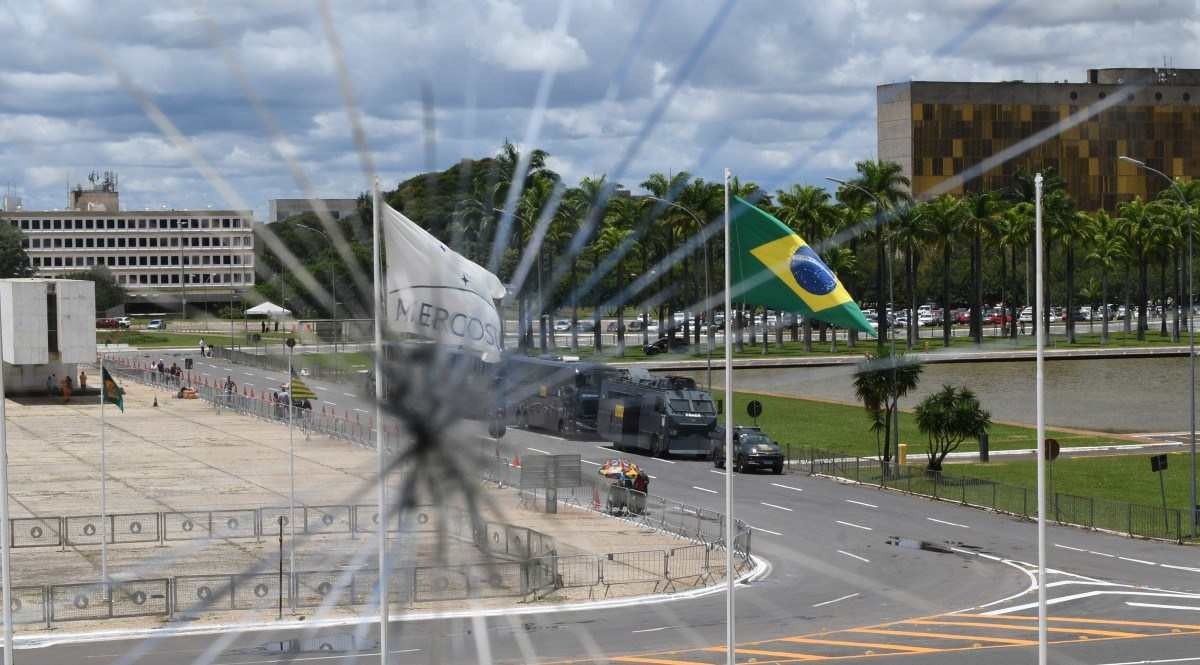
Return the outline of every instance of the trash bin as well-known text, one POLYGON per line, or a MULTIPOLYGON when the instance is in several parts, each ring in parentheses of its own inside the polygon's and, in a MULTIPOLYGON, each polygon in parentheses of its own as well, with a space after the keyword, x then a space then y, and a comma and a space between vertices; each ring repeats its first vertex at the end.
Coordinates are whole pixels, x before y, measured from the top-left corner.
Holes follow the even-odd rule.
POLYGON ((184 369, 189 370, 193 369, 193 359, 189 357, 184 359, 184 369))

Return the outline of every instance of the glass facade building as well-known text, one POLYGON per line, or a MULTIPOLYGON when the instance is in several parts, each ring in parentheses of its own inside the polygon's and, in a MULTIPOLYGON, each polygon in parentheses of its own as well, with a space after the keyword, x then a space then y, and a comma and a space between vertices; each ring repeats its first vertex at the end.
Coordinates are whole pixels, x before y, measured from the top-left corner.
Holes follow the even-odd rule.
POLYGON ((1139 159, 1173 177, 1192 178, 1200 168, 1200 70, 1158 69, 1089 70, 1087 83, 1029 83, 1018 81, 993 83, 911 82, 882 85, 877 87, 878 158, 899 163, 918 199, 942 194, 1005 190, 1018 168, 1033 171, 1052 168, 1065 180, 1067 190, 1081 210, 1113 209, 1124 200, 1154 197, 1167 183, 1117 158, 1123 154, 1139 159))

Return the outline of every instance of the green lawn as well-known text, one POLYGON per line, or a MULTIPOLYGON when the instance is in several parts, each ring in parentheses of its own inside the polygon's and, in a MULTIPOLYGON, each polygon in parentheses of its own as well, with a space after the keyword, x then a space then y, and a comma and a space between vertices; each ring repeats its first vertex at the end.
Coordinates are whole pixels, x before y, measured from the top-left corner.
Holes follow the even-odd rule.
MULTIPOLYGON (((130 330, 111 330, 97 331, 97 343, 103 351, 103 345, 107 343, 118 344, 128 344, 135 347, 144 348, 198 347, 200 339, 204 339, 207 344, 215 344, 219 346, 229 346, 230 333, 213 331, 201 333, 135 330, 130 330)), ((270 333, 262 337, 260 345, 266 344, 280 347, 288 336, 284 333, 270 333)), ((246 333, 235 331, 234 340, 237 347, 254 346, 248 342, 246 333)))
POLYGON ((372 355, 364 352, 344 352, 340 353, 304 353, 295 355, 295 363, 300 366, 350 370, 369 369, 374 361, 372 355))
MULTIPOLYGON (((869 430, 869 422, 865 409, 858 406, 739 392, 735 394, 734 412, 738 423, 751 425, 752 421, 746 414, 746 405, 752 399, 758 399, 763 405, 763 415, 759 417, 758 424, 782 445, 792 445, 794 452, 801 446, 810 446, 841 453, 872 457, 876 455, 875 435, 869 430)), ((990 430, 990 448, 994 450, 1033 448, 1036 440, 1034 428, 996 424, 990 430)), ((924 459, 926 439, 917 429, 912 414, 901 412, 900 417, 900 442, 908 444, 909 459, 915 464, 924 459)), ((1094 436, 1050 430, 1047 435, 1058 439, 1063 446, 1089 445, 1114 441, 1113 437, 1105 435, 1094 436)), ((977 451, 977 441, 970 440, 963 443, 959 451, 977 451)))
MULTIPOLYGON (((1061 458, 1053 462, 1053 491, 1058 492, 1156 506, 1162 505, 1158 474, 1151 471, 1148 454, 1115 457, 1061 458)), ((968 475, 1007 484, 1032 488, 1036 488, 1036 460, 1024 460, 983 464, 946 465, 945 473, 953 475, 968 475)), ((1168 454, 1169 464, 1164 476, 1168 507, 1186 509, 1190 498, 1189 484, 1191 480, 1190 455, 1185 453, 1168 454)))

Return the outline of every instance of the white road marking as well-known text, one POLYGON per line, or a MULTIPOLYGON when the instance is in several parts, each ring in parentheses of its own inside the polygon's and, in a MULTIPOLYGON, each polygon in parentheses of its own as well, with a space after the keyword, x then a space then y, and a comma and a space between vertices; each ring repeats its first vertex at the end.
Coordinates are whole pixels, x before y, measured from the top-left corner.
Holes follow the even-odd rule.
POLYGON ((1088 552, 1088 550, 1080 548, 1073 547, 1055 543, 1054 546, 1055 547, 1068 550, 1080 552, 1088 552))
POLYGON ((1154 566, 1159 565, 1154 562, 1121 556, 1116 557, 1122 560, 1141 564, 1154 566))
POLYGON ((750 529, 767 533, 778 536, 782 536, 783 534, 779 532, 766 529, 758 527, 751 525, 747 525, 750 529))
POLYGON ((835 520, 835 523, 840 524, 845 526, 869 531, 873 531, 874 530, 870 527, 860 525, 839 520, 835 520))
POLYGON ((697 486, 692 486, 692 488, 698 490, 709 493, 714 494, 718 494, 718 492, 714 490, 704 488, 697 486))
POLYGON ((933 522, 956 527, 967 529, 971 528, 966 525, 951 522, 937 519, 931 517, 927 517, 926 519, 933 522))
POLYGON ((337 404, 332 402, 326 401, 323 402, 332 406, 337 406, 337 404))
POLYGON ((789 512, 793 512, 793 509, 773 504, 765 502, 760 502, 762 505, 773 508, 789 512))
POLYGON ((1187 606, 1162 604, 1142 603, 1126 601, 1126 605, 1137 607, 1161 609, 1183 610, 1192 611, 1200 611, 1200 606, 1187 606))
POLYGON ((368 411, 361 409, 356 408, 352 410, 356 412, 365 413, 363 414, 369 413, 368 411))
POLYGON ((1087 552, 1096 555, 1108 558, 1116 558, 1115 555, 1110 554, 1091 550, 1087 550, 1087 552))
POLYGON ((841 601, 856 597, 860 595, 859 593, 853 593, 832 600, 826 601, 812 605, 813 608, 821 607, 836 603, 841 601))
POLYGON ((583 463, 595 466, 603 466, 601 465, 603 464, 581 459, 580 461, 583 463))
POLYGON ((356 398, 357 396, 357 395, 349 393, 345 393, 344 391, 343 395, 353 398, 356 398))
POLYGON ((1200 660, 1200 657, 1185 657, 1183 658, 1179 658, 1150 660, 1128 661, 1117 663, 1108 663, 1102 665, 1151 665, 1165 663, 1170 663, 1191 662, 1200 660))
POLYGON ((678 462, 661 458, 656 460, 656 461, 669 464, 675 464, 678 462))
MULTIPOLYGON (((314 656, 299 658, 291 657, 280 659, 249 661, 223 661, 214 665, 254 665, 270 665, 278 663, 291 663, 303 661, 325 661, 370 658, 379 658, 380 652, 363 652, 361 653, 345 654, 325 656, 314 656)), ((420 652, 420 648, 399 650, 389 650, 388 654, 400 654, 420 652)))
POLYGON ((323 390, 327 390, 328 388, 324 386, 320 386, 315 384, 312 386, 314 389, 323 390))
POLYGON ((536 448, 531 447, 527 447, 527 451, 528 450, 539 453, 545 455, 549 455, 550 453, 546 451, 536 448))
POLYGON ((712 473, 720 475, 725 475, 726 472, 722 470, 712 469, 708 470, 712 473))
POLYGON ((800 492, 804 491, 802 488, 775 483, 771 483, 772 486, 795 491, 800 492))
POLYGON ((662 626, 662 627, 634 630, 630 632, 635 633, 645 633, 656 632, 673 628, 674 627, 668 626, 662 626))
POLYGON ((869 563, 869 560, 863 557, 841 550, 837 550, 838 553, 855 559, 865 563, 869 563))
POLYGON ((252 373, 246 372, 242 372, 243 375, 253 377, 257 377, 257 375, 252 373))
POLYGON ((1181 566, 1170 564, 1160 564, 1161 567, 1166 568, 1186 571, 1191 572, 1200 573, 1200 568, 1181 566))
MULTIPOLYGON (((1186 599, 1200 598, 1199 594, 1167 593, 1118 590, 1096 590, 1049 599, 1046 605, 1053 605, 1096 596, 1110 595, 1135 596, 1186 599)), ((988 616, 999 616, 1038 607, 1038 602, 1029 602, 983 613, 988 616)))
POLYGON ((866 507, 874 509, 879 507, 876 505, 860 501, 849 499, 845 499, 846 502, 866 507))

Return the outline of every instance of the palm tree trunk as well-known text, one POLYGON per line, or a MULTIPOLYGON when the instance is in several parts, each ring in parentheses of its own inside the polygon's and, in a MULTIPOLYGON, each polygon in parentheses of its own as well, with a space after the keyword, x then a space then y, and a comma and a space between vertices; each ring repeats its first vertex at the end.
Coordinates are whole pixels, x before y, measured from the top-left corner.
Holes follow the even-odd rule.
MULTIPOLYGON (((980 225, 976 223, 974 231, 971 266, 973 284, 971 310, 970 316, 973 336, 976 344, 981 344, 984 324, 982 316, 982 265, 983 261, 981 232, 980 225)), ((1001 263, 1003 263, 1003 257, 1001 253, 1001 263)))
POLYGON ((1101 340, 1102 344, 1107 344, 1109 335, 1108 288, 1108 272, 1106 268, 1102 268, 1101 277, 1102 305, 1102 338, 1101 340))
POLYGON ((1160 259, 1160 296, 1159 300, 1161 304, 1162 312, 1160 315, 1160 336, 1166 337, 1168 333, 1167 326, 1167 309, 1166 274, 1169 260, 1165 251, 1160 259))
POLYGON ((1000 314, 1000 329, 1001 337, 1007 335, 1007 328, 1005 324, 1006 313, 1011 301, 1009 290, 1007 257, 1004 256, 1003 250, 1001 247, 1000 260, 1001 275, 1000 284, 1001 311, 1000 314))
POLYGON ((650 319, 648 310, 643 303, 641 318, 641 334, 642 346, 644 347, 649 344, 648 325, 650 319))
POLYGON ((1015 344, 1018 333, 1018 323, 1017 319, 1019 315, 1017 307, 1018 300, 1017 293, 1017 249, 1015 245, 1010 248, 1011 268, 1010 278, 1011 280, 1011 293, 1012 297, 1009 306, 1010 313, 1009 320, 1009 335, 1015 344))
POLYGON ((1148 288, 1148 277, 1149 263, 1142 249, 1139 244, 1137 253, 1139 265, 1138 266, 1139 293, 1138 294, 1139 306, 1137 330, 1137 340, 1144 340, 1148 327, 1148 303, 1149 299, 1148 288))
POLYGON ((1124 264, 1123 286, 1125 305, 1125 313, 1122 324, 1124 334, 1128 335, 1132 328, 1131 324, 1133 316, 1132 292, 1130 274, 1130 267, 1128 263, 1124 264))
POLYGON ((763 344, 762 351, 763 355, 767 355, 769 351, 769 336, 768 332, 769 328, 768 321, 768 313, 769 311, 764 305, 763 310, 763 316, 762 343, 763 344))
MULTIPOLYGON (((624 302, 617 302, 617 350, 618 356, 623 357, 625 352, 625 335, 624 312, 625 306, 624 302)), ((619 264, 618 266, 618 274, 624 274, 619 264)))
POLYGON ((919 334, 919 327, 916 320, 917 316, 917 295, 915 291, 915 277, 914 252, 910 249, 905 252, 906 270, 906 289, 909 296, 910 305, 908 326, 907 343, 907 347, 910 351, 916 342, 915 341, 919 334))
POLYGON ((1074 290, 1074 273, 1075 269, 1074 260, 1074 241, 1069 239, 1066 248, 1066 273, 1065 277, 1066 293, 1065 301, 1066 303, 1066 332, 1068 344, 1075 344, 1075 323, 1073 314, 1074 290))
MULTIPOLYGON (((944 347, 950 347, 951 331, 951 313, 949 297, 950 289, 950 279, 951 245, 947 237, 943 245, 943 266, 942 293, 943 339, 944 347)), ((972 318, 972 324, 974 324, 974 318, 975 314, 973 309, 972 318)))
POLYGON ((736 350, 740 353, 744 351, 744 328, 745 324, 744 313, 744 305, 739 304, 735 308, 735 316, 736 350))
POLYGON ((1174 288, 1175 293, 1174 297, 1172 341, 1176 342, 1180 342, 1181 325, 1181 321, 1184 304, 1182 289, 1183 289, 1182 256, 1182 245, 1177 248, 1173 256, 1175 281, 1174 288))
POLYGON ((812 352, 812 327, 810 318, 806 316, 802 324, 803 344, 803 348, 805 352, 812 352))
POLYGON ((784 336, 784 326, 783 324, 784 314, 781 310, 776 312, 777 317, 777 321, 775 333, 775 342, 778 347, 782 348, 784 342, 783 338, 784 336))
POLYGON ((570 343, 570 347, 573 352, 577 352, 579 348, 578 339, 578 325, 579 319, 577 285, 577 259, 574 254, 571 259, 570 272, 571 321, 570 343))
POLYGON ((1046 339, 1050 339, 1051 312, 1052 308, 1050 299, 1051 265, 1052 243, 1046 240, 1043 255, 1043 312, 1040 312, 1041 319, 1044 323, 1046 339))

